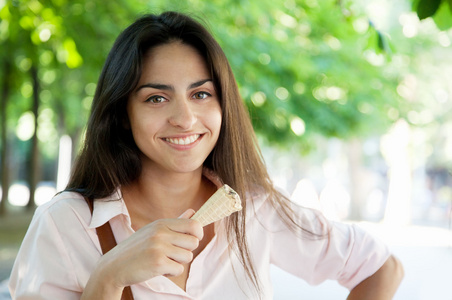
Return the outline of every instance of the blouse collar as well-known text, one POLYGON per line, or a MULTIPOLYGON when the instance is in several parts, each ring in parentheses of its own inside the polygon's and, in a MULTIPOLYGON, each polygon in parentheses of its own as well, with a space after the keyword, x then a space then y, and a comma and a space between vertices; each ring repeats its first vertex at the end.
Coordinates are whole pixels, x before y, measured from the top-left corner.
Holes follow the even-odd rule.
MULTIPOLYGON (((122 195, 120 188, 118 188, 113 194, 107 197, 95 200, 93 213, 89 228, 96 228, 104 224, 115 217, 121 215, 125 216, 130 226, 131 224, 130 216, 124 201, 122 195)), ((203 170, 203 176, 212 182, 218 189, 223 186, 223 182, 219 176, 215 172, 208 168, 204 167, 203 170)))

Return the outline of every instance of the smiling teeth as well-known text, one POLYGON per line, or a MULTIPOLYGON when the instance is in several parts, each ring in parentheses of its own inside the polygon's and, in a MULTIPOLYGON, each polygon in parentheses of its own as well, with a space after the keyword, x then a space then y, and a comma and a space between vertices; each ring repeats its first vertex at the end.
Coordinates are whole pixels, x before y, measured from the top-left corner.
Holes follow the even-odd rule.
POLYGON ((173 144, 182 145, 187 145, 192 143, 197 140, 200 136, 199 133, 198 135, 194 135, 183 138, 166 138, 165 140, 173 144))

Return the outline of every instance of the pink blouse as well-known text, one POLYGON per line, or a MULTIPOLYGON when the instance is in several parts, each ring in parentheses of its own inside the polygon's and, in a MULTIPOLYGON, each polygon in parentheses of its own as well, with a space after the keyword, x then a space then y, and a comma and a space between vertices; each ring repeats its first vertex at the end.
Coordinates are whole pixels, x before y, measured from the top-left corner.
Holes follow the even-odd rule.
MULTIPOLYGON (((110 220, 116 240, 120 243, 134 233, 126 206, 120 194, 116 193, 109 197, 95 201, 93 217, 81 194, 64 192, 37 209, 17 257, 11 276, 9 286, 13 299, 25 299, 30 296, 34 299, 80 299, 83 290, 101 255, 101 250, 96 233, 95 228, 110 220)), ((308 236, 301 232, 295 233, 286 227, 264 195, 256 195, 251 199, 255 205, 248 204, 246 229, 250 252, 260 281, 262 290, 261 299, 273 299, 272 284, 270 280, 270 265, 273 264, 311 284, 318 284, 327 279, 337 280, 340 284, 350 289, 377 271, 384 263, 390 254, 386 246, 375 239, 357 226, 327 221, 315 210, 294 206, 299 222, 306 228, 317 232, 329 228, 329 235, 325 237, 308 236)), ((131 287, 135 299, 258 299, 255 288, 247 277, 235 252, 229 250, 224 221, 220 221, 215 224, 216 235, 199 255, 193 260, 187 282, 185 292, 165 276, 158 276, 131 287)))

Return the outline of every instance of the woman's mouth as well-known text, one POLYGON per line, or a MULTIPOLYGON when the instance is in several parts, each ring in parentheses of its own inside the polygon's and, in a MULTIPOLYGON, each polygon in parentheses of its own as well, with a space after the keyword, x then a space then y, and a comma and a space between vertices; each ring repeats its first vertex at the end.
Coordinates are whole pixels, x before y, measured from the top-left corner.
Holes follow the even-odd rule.
POLYGON ((200 136, 200 134, 197 134, 193 135, 187 136, 183 138, 164 138, 165 141, 171 143, 171 144, 182 145, 187 145, 191 144, 197 140, 200 136))

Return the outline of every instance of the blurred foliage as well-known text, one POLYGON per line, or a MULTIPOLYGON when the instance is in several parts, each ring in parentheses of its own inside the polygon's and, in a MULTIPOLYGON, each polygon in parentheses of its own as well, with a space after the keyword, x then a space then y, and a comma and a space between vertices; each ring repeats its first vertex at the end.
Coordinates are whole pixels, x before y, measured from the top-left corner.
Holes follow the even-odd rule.
POLYGON ((213 26, 234 68, 244 99, 250 110, 257 132, 274 144, 300 146, 302 150, 309 149, 311 136, 318 134, 329 136, 345 138, 355 135, 368 134, 384 127, 391 121, 386 115, 391 109, 400 110, 397 96, 394 92, 397 79, 390 76, 383 76, 382 69, 371 64, 363 54, 381 52, 376 43, 369 44, 370 40, 378 33, 368 25, 368 21, 353 15, 335 1, 305 1, 301 2, 287 1, 282 5, 271 1, 242 3, 240 11, 250 12, 245 14, 232 10, 225 13, 226 20, 224 26, 213 26), (356 31, 355 22, 365 22, 356 31))
MULTIPOLYGON (((31 112, 33 85, 29 70, 33 67, 37 68, 40 87, 38 91, 40 101, 37 131, 43 157, 55 158, 58 139, 64 134, 71 135, 77 146, 85 125, 99 74, 107 54, 116 36, 140 14, 150 12, 158 13, 167 10, 176 10, 191 14, 203 20, 219 41, 229 59, 257 132, 267 142, 287 148, 296 146, 301 153, 310 151, 316 136, 347 138, 375 134, 383 131, 394 121, 407 115, 413 106, 396 91, 403 79, 399 66, 393 57, 394 43, 385 34, 377 29, 362 10, 356 8, 355 1, 273 0, 248 1, 230 0, 190 0, 183 2, 176 0, 120 0, 107 3, 100 0, 0 0, 0 80, 7 83, 11 92, 8 98, 6 123, 9 140, 13 136, 25 141, 30 139, 31 126, 34 116, 31 112), (9 61, 14 67, 9 71, 4 67, 9 61)), ((435 14, 435 21, 445 24, 451 19, 442 16, 450 1, 428 1, 428 3, 441 2, 436 10, 423 0, 417 0, 412 2, 422 17, 435 14)))
POLYGON ((78 135, 86 120, 87 113, 99 71, 114 37, 131 17, 133 9, 128 7, 128 1, 117 1, 108 5, 104 5, 90 1, 42 1, 32 0, 30 1, 7 1, 0 11, 1 22, 0 26, 1 60, 12 60, 15 66, 14 71, 8 76, 8 80, 13 87, 14 92, 8 107, 8 125, 12 128, 18 128, 18 122, 26 115, 30 105, 30 98, 33 92, 28 72, 32 66, 37 66, 40 85, 39 97, 40 101, 39 123, 38 134, 41 141, 55 144, 61 134, 78 135), (99 18, 100 15, 109 16, 105 18, 99 18))
POLYGON ((446 30, 452 27, 452 0, 411 0, 413 9, 417 14, 420 20, 432 17, 439 29, 446 30))
MULTIPOLYGON (((8 107, 8 123, 13 129, 29 110, 32 87, 28 72, 32 66, 37 66, 41 85, 38 134, 42 142, 54 144, 62 134, 70 134, 76 141, 85 123, 97 77, 110 46, 118 33, 140 13, 170 9, 191 13, 205 20, 223 47, 233 67, 244 99, 250 110, 256 131, 269 141, 283 146, 298 145, 304 150, 308 150, 310 136, 314 134, 341 137, 372 132, 385 127, 392 120, 386 116, 392 110, 401 111, 399 100, 394 92, 397 81, 396 76, 382 74, 383 68, 373 65, 366 56, 378 55, 378 44, 373 41, 379 35, 361 15, 353 15, 348 9, 346 2, 328 1, 237 1, 230 0, 204 1, 191 0, 181 5, 179 1, 153 1, 150 8, 147 1, 116 1, 106 5, 100 0, 39 0, 21 1, 5 1, 0 11, 2 22, 0 26, 1 60, 13 60, 16 69, 7 78, 14 92, 8 107)), ((50 148, 45 153, 55 155, 50 148)))

